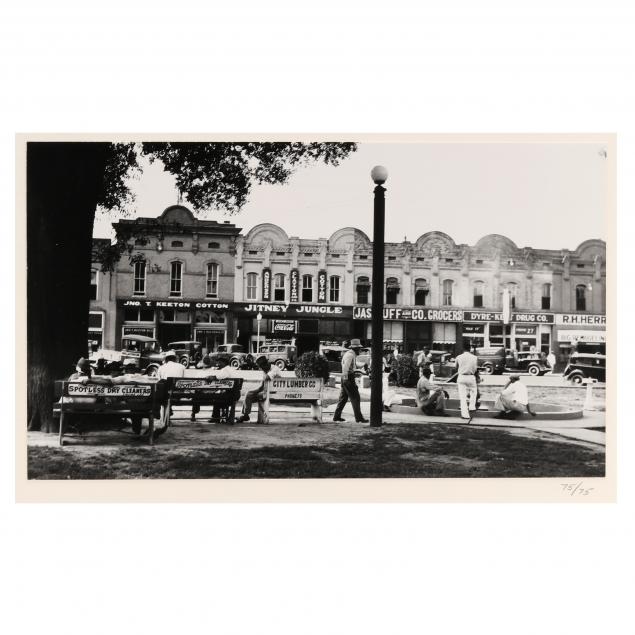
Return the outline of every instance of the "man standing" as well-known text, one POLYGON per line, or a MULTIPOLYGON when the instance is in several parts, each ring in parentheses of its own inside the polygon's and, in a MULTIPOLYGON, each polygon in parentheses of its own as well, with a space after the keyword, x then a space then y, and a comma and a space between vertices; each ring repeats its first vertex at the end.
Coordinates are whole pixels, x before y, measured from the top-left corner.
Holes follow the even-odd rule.
POLYGON ((349 346, 349 350, 345 352, 342 361, 342 366, 341 389, 339 399, 334 413, 333 422, 345 422, 341 415, 344 407, 348 400, 350 400, 354 413, 356 422, 367 423, 369 421, 362 416, 360 405, 360 397, 357 385, 355 379, 356 361, 357 355, 361 348, 361 343, 359 339, 352 339, 349 346))
POLYGON ((553 351, 554 350, 550 350, 547 356, 547 362, 551 369, 550 373, 553 373, 555 369, 556 361, 556 357, 553 351))
POLYGON ((497 398, 495 404, 495 408, 501 412, 494 418, 503 419, 515 419, 526 410, 532 417, 537 415, 531 409, 528 402, 528 394, 526 386, 520 380, 519 375, 511 375, 507 384, 497 398))
POLYGON ((471 416, 470 411, 476 411, 477 384, 475 376, 478 366, 478 362, 477 357, 467 350, 457 356, 456 361, 458 375, 457 379, 457 383, 460 401, 461 414, 461 418, 465 420, 471 420, 471 416))
POLYGON ((171 351, 166 356, 163 365, 159 367, 157 375, 158 375, 159 379, 178 378, 183 378, 185 375, 185 368, 183 365, 176 362, 176 354, 171 351))
POLYGON ((424 347, 423 351, 419 355, 417 359, 417 365, 419 368, 419 372, 420 378, 423 374, 423 370, 429 367, 432 361, 432 357, 428 347, 424 347))
POLYGON ((263 355, 256 359, 256 364, 262 372, 262 383, 255 389, 247 392, 243 403, 242 414, 236 421, 240 423, 249 421, 249 415, 254 402, 258 402, 259 406, 259 411, 265 412, 261 404, 267 399, 267 385, 269 381, 281 375, 279 368, 276 366, 272 366, 268 359, 263 355))

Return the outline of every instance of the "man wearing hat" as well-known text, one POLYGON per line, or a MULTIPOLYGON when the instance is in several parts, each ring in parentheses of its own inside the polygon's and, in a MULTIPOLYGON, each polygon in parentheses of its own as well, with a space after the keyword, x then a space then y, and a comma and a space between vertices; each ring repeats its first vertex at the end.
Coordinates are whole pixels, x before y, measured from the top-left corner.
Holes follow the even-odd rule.
POLYGON ((520 376, 516 374, 510 376, 509 381, 497 398, 495 404, 495 408, 501 412, 494 418, 507 419, 515 419, 526 410, 532 416, 536 416, 536 413, 532 411, 528 402, 528 394, 526 386, 520 380, 520 376))
POLYGON ((254 402, 259 402, 259 411, 262 407, 262 403, 267 399, 267 386, 268 382, 275 378, 280 376, 280 369, 276 366, 272 366, 266 356, 262 355, 256 359, 255 363, 262 372, 262 383, 255 389, 247 392, 244 399, 241 417, 237 418, 237 422, 245 422, 249 421, 249 415, 254 402))
POLYGON ((333 422, 345 422, 341 415, 344 407, 349 399, 354 412, 356 422, 367 423, 369 421, 362 416, 360 405, 360 397, 357 385, 355 379, 356 363, 356 359, 361 347, 361 343, 359 339, 352 339, 349 345, 349 349, 344 355, 342 359, 342 368, 341 389, 339 399, 334 413, 333 422))

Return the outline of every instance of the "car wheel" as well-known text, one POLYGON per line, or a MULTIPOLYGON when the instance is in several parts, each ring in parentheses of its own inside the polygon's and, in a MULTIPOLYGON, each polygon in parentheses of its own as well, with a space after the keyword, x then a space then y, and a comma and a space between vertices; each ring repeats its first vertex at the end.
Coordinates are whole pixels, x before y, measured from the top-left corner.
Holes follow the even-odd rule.
POLYGON ((285 365, 286 367, 285 361, 281 359, 279 359, 274 362, 277 367, 281 370, 285 370, 285 365))
POLYGON ((482 367, 481 372, 486 375, 491 375, 494 373, 494 369, 493 365, 489 363, 485 363, 482 367))
POLYGON ((581 384, 583 380, 583 379, 582 375, 574 375, 570 377, 570 381, 574 384, 581 384))
POLYGON ((151 366, 147 368, 147 375, 150 377, 156 377, 158 372, 158 367, 154 366, 151 366))
POLYGON ((237 369, 240 367, 240 363, 238 359, 236 358, 232 358, 230 361, 230 366, 235 369, 237 369))
POLYGON ((185 356, 180 359, 180 363, 186 368, 190 367, 189 366, 189 358, 186 356, 185 356))
POLYGON ((532 364, 528 366, 528 373, 533 376, 537 376, 540 374, 540 370, 539 366, 535 364, 532 364))

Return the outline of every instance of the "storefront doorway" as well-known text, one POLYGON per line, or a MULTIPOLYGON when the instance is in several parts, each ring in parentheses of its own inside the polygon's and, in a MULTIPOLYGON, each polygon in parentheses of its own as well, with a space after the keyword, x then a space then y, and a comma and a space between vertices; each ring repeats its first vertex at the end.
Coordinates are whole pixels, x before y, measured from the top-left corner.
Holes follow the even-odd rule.
POLYGON ((191 328, 189 324, 172 324, 162 323, 159 327, 159 333, 158 338, 162 348, 166 350, 170 342, 183 341, 189 341, 191 338, 191 328))
POLYGON ((218 350, 218 346, 225 343, 225 332, 223 331, 207 329, 195 329, 195 340, 201 343, 203 354, 215 352, 218 350))

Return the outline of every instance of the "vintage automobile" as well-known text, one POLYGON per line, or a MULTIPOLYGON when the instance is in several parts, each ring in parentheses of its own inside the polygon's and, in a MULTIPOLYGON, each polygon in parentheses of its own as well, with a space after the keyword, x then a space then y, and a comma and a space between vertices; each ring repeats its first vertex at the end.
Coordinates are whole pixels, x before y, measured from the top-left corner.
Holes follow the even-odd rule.
POLYGON ((271 343, 262 345, 255 357, 264 356, 273 364, 277 366, 281 370, 292 370, 295 366, 297 358, 297 349, 294 345, 271 343))
POLYGON ((486 375, 497 374, 502 374, 505 369, 506 356, 504 348, 498 347, 481 347, 476 349, 475 353, 478 360, 478 367, 481 373, 486 375))
POLYGON ((213 353, 210 353, 208 357, 212 367, 216 366, 216 360, 221 357, 229 358, 229 364, 232 368, 239 369, 248 369, 255 368, 254 363, 254 356, 245 351, 244 346, 234 343, 219 345, 217 351, 213 353))
POLYGON ((582 383, 584 379, 594 379, 599 382, 605 382, 606 364, 606 356, 598 353, 593 354, 589 353, 573 353, 564 371, 563 376, 573 383, 578 384, 582 383))
MULTIPOLYGON (((430 368, 436 377, 451 377, 456 371, 455 355, 444 350, 429 350, 430 358, 431 356, 430 368)), ((417 363, 420 355, 423 351, 419 350, 413 351, 413 360, 417 363)))
POLYGON ((507 350, 505 358, 505 368, 507 371, 524 373, 526 372, 534 376, 540 376, 546 374, 552 370, 546 360, 542 358, 539 352, 523 351, 519 352, 507 350))
POLYGON ((187 368, 198 363, 202 358, 202 344, 197 341, 180 341, 176 342, 171 342, 168 344, 168 348, 175 351, 177 357, 177 361, 187 368))
POLYGON ((319 350, 319 354, 323 356, 328 360, 329 373, 342 373, 342 359, 344 354, 348 349, 342 346, 334 345, 320 345, 319 350))
POLYGON ((167 354, 174 351, 163 351, 157 339, 142 335, 127 335, 122 337, 120 351, 105 349, 100 349, 90 356, 91 365, 96 365, 100 360, 104 360, 111 365, 116 364, 123 366, 130 363, 134 363, 140 370, 145 371, 148 376, 155 376, 159 367, 164 361, 167 354))

